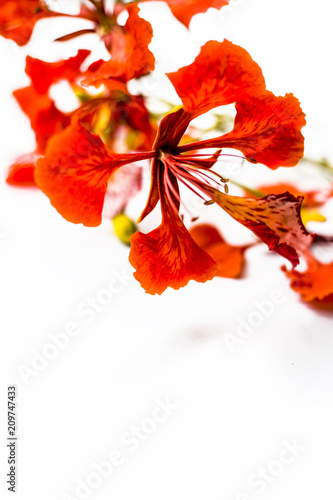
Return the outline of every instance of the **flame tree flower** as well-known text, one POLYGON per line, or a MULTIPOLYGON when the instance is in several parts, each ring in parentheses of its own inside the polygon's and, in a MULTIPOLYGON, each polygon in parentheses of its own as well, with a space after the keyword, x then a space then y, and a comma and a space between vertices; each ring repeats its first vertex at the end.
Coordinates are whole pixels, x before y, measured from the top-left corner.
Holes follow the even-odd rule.
POLYGON ((294 267, 299 263, 299 258, 311 244, 312 237, 305 229, 300 217, 301 197, 295 197, 287 192, 279 195, 269 195, 259 199, 230 196, 225 192, 226 180, 212 168, 222 153, 221 148, 233 148, 240 151, 250 163, 260 162, 272 169, 296 165, 303 155, 304 139, 300 131, 306 122, 298 101, 291 93, 279 98, 266 89, 261 69, 244 49, 226 40, 221 43, 213 41, 206 43, 193 63, 168 76, 184 104, 161 119, 152 150, 125 154, 117 154, 109 150, 98 136, 92 133, 77 120, 49 141, 45 156, 38 161, 35 178, 38 185, 49 198, 52 204, 66 220, 94 227, 101 223, 101 216, 108 180, 113 173, 124 165, 145 159, 151 159, 151 185, 148 200, 139 221, 148 215, 160 201, 162 216, 161 225, 146 235, 137 231, 131 238, 130 262, 137 271, 133 274, 147 292, 161 294, 168 286, 177 289, 185 285, 192 279, 203 283, 218 274, 218 265, 191 237, 179 214, 181 202, 179 187, 180 182, 209 204, 215 202, 236 220, 251 230, 268 245, 269 249, 289 259, 294 267), (234 127, 231 132, 215 138, 178 145, 191 120, 215 107, 235 103, 236 113, 234 127), (217 149, 214 154, 197 153, 204 148, 217 149))
POLYGON ((154 138, 154 129, 150 121, 149 114, 142 96, 130 94, 126 85, 129 80, 140 76, 154 69, 155 59, 148 47, 152 37, 152 30, 150 24, 139 16, 139 8, 134 5, 127 6, 128 18, 125 26, 117 25, 115 18, 110 34, 112 38, 111 59, 107 61, 97 60, 83 73, 81 69, 82 64, 90 54, 90 50, 79 50, 76 56, 52 63, 26 56, 26 72, 31 80, 30 86, 15 91, 14 95, 20 106, 30 120, 32 128, 36 135, 37 151, 19 158, 10 167, 7 182, 14 185, 34 185, 34 170, 36 161, 44 152, 49 139, 69 125, 70 117, 59 111, 50 96, 49 91, 51 86, 61 80, 67 80, 74 92, 81 100, 81 106, 71 114, 72 118, 79 115, 82 121, 93 131, 99 133, 101 128, 106 142, 112 149, 121 131, 125 129, 127 138, 133 149, 150 148, 154 138), (84 87, 89 84, 96 85, 104 83, 104 90, 96 96, 91 95, 84 87))

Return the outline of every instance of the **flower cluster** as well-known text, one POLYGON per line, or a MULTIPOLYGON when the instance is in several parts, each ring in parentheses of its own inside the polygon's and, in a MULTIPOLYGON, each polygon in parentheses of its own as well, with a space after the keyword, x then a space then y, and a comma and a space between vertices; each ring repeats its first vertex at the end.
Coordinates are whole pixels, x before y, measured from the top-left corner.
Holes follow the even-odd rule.
MULTIPOLYGON (((255 190, 245 190, 245 196, 228 195, 229 179, 218 171, 225 157, 235 155, 255 166, 258 162, 273 170, 282 167, 293 167, 303 158, 304 140, 301 130, 305 124, 305 116, 296 97, 292 93, 277 97, 268 90, 261 70, 245 49, 227 41, 208 41, 191 64, 167 75, 182 103, 163 117, 159 117, 150 112, 145 97, 129 92, 128 82, 152 72, 155 66, 155 58, 149 47, 153 34, 151 24, 140 16, 140 2, 127 3, 118 0, 111 10, 104 0, 85 1, 76 15, 52 11, 44 1, 4 0, 0 8, 0 34, 22 46, 29 41, 36 22, 45 17, 73 16, 91 22, 91 27, 58 37, 57 43, 92 33, 101 36, 110 59, 87 62, 91 56, 90 51, 80 49, 75 57, 51 63, 27 56, 26 72, 31 82, 29 86, 15 91, 14 95, 23 111, 28 117, 36 136, 36 150, 20 158, 10 167, 7 182, 11 184, 36 184, 48 197, 51 203, 67 221, 97 227, 101 222, 106 197, 111 208, 110 217, 122 216, 128 201, 142 187, 142 161, 150 161, 151 183, 147 202, 137 222, 141 222, 160 204, 161 224, 147 234, 133 230, 135 224, 130 224, 130 262, 135 269, 134 276, 148 293, 161 294, 168 286, 178 290, 192 280, 204 282, 218 276, 233 278, 241 276, 244 263, 244 254, 249 245, 236 247, 227 243, 216 228, 206 224, 197 225, 187 230, 180 210, 186 207, 181 195, 184 186, 208 205, 214 203, 249 230, 272 251, 289 260, 292 269, 283 268, 294 290, 298 291, 303 299, 314 304, 333 306, 332 263, 322 263, 314 257, 311 250, 318 240, 326 243, 331 239, 309 233, 304 224, 309 220, 321 220, 317 208, 324 204, 333 193, 302 192, 290 185, 262 186, 255 190), (196 140, 190 134, 192 120, 221 106, 235 104, 236 114, 232 130, 222 134, 216 130, 215 136, 196 140), (79 105, 72 113, 65 113, 59 110, 50 93, 52 86, 61 80, 66 80, 77 97, 79 105), (302 273, 294 269, 301 260, 308 262, 308 270, 302 273), (125 12, 128 18, 123 26, 118 20, 125 12)), ((195 14, 204 12, 210 7, 221 8, 229 4, 228 0, 164 0, 176 18, 187 27, 195 14)))

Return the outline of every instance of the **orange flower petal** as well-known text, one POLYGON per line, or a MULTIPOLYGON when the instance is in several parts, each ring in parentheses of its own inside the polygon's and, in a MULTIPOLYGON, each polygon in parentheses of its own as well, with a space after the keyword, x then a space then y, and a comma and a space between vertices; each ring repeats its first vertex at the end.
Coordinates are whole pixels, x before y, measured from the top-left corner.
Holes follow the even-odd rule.
POLYGON ((111 39, 111 59, 96 66, 95 62, 88 70, 86 79, 82 83, 89 85, 99 85, 110 79, 116 79, 124 83, 132 79, 143 75, 153 70, 155 66, 155 59, 152 53, 148 48, 153 35, 152 28, 149 22, 138 16, 139 10, 138 5, 128 5, 127 9, 129 16, 124 27, 116 25, 112 28, 110 35, 111 39))
POLYGON ((27 56, 26 61, 26 73, 31 79, 34 89, 40 94, 44 94, 47 92, 51 85, 63 79, 67 80, 71 82, 75 81, 80 74, 80 68, 83 62, 91 52, 88 50, 79 50, 76 56, 69 58, 69 59, 51 63, 47 62, 27 56))
POLYGON ((149 294, 161 294, 169 287, 177 290, 185 286, 191 279, 202 283, 212 279, 219 269, 213 259, 195 243, 179 217, 164 208, 162 222, 159 227, 147 234, 136 232, 131 238, 131 250, 129 256, 130 263, 136 270, 134 276, 149 294))
POLYGON ((333 306, 333 263, 325 264, 318 261, 312 257, 307 257, 308 263, 308 270, 303 273, 299 272, 296 270, 287 270, 284 265, 282 269, 290 280, 290 285, 293 290, 299 293, 304 301, 312 303, 313 306, 326 304, 333 306))
POLYGON ((299 263, 299 256, 303 255, 312 243, 313 237, 306 230, 302 222, 300 215, 300 211, 302 200, 301 198, 296 198, 287 192, 280 195, 269 195, 258 200, 254 199, 231 196, 212 190, 211 193, 214 200, 228 213, 236 220, 256 234, 260 239, 268 245, 269 250, 273 251, 290 260, 294 267, 299 263))
POLYGON ((40 155, 35 152, 23 155, 16 159, 16 161, 10 166, 6 180, 7 184, 18 186, 35 186, 34 173, 36 162, 40 155))
POLYGON ((210 225, 206 224, 202 224, 193 227, 190 231, 190 234, 196 243, 211 256, 218 265, 218 272, 215 276, 230 278, 237 278, 241 275, 244 265, 244 252, 249 246, 233 246, 224 241, 217 229, 210 225))
POLYGON ((277 97, 267 91, 260 98, 252 97, 236 104, 236 115, 234 127, 231 132, 219 137, 209 140, 200 142, 201 146, 224 148, 222 147, 234 148, 241 151, 250 162, 257 163, 262 163, 274 170, 282 165, 287 167, 296 165, 303 155, 304 149, 304 138, 300 131, 305 124, 305 116, 300 107, 299 102, 292 94, 287 94, 283 97, 277 97))
POLYGON ((183 103, 185 111, 189 112, 192 118, 204 113, 215 107, 235 102, 246 98, 251 95, 260 95, 265 89, 265 82, 260 68, 252 59, 246 50, 225 40, 223 42, 209 41, 202 47, 200 53, 192 64, 167 75, 174 86, 183 103))
POLYGON ((82 223, 87 226, 96 226, 100 224, 105 195, 110 177, 120 166, 139 160, 152 157, 151 153, 143 153, 118 155, 109 151, 98 136, 91 133, 78 123, 68 126, 63 132, 56 135, 49 141, 45 156, 38 161, 35 175, 36 183, 50 199, 51 203, 64 218, 74 223, 82 223))
POLYGON ((193 16, 199 13, 205 13, 210 7, 214 8, 219 9, 224 6, 228 5, 230 0, 164 0, 169 6, 174 16, 182 23, 188 28, 191 20, 193 16))
POLYGON ((68 126, 70 122, 70 118, 56 108, 54 101, 47 96, 38 94, 32 86, 31 86, 14 91, 13 93, 21 108, 30 120, 31 126, 35 133, 39 152, 44 153, 48 140, 55 134, 61 131, 68 126))

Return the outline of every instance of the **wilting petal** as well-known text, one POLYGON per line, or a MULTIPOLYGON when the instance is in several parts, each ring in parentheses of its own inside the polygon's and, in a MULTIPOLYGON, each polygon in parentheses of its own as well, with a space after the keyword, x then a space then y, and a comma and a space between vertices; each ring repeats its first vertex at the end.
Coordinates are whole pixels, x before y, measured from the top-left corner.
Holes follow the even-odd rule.
POLYGON ((287 192, 280 195, 269 195, 263 198, 257 200, 255 199, 229 196, 219 192, 211 190, 213 199, 228 213, 236 220, 249 229, 268 245, 269 250, 273 251, 290 260, 294 267, 299 263, 299 257, 304 254, 311 244, 313 237, 306 230, 301 220, 300 213, 302 198, 296 198, 287 192))
POLYGON ((262 163, 273 169, 283 166, 287 167, 296 165, 303 155, 304 149, 304 138, 300 130, 306 123, 305 116, 300 107, 299 102, 292 94, 287 94, 283 97, 277 97, 269 91, 259 98, 250 98, 245 101, 236 103, 236 116, 233 130, 229 133, 214 139, 200 142, 202 147, 234 148, 241 151, 250 162, 257 163, 262 163))
POLYGON ((6 180, 7 184, 18 186, 35 186, 34 173, 36 163, 40 156, 38 153, 34 152, 32 153, 23 155, 16 159, 16 161, 10 166, 6 180))
POLYGON ((313 257, 308 255, 307 258, 308 264, 308 268, 306 272, 302 273, 295 270, 287 270, 285 266, 282 269, 290 280, 290 285, 293 290, 299 293, 304 301, 310 302, 313 306, 327 305, 333 307, 333 263, 325 264, 318 261, 313 257))
POLYGON ((249 246, 233 246, 224 241, 224 240, 216 228, 207 224, 203 224, 195 226, 190 230, 190 234, 196 243, 211 256, 218 265, 218 272, 215 276, 231 278, 237 278, 241 275, 244 265, 244 252, 249 246))
POLYGON ((40 94, 44 94, 47 92, 51 85, 63 79, 68 80, 70 83, 76 80, 80 74, 80 68, 83 62, 91 52, 88 50, 79 50, 76 56, 69 58, 69 59, 51 63, 47 62, 27 56, 26 61, 26 73, 31 79, 34 89, 40 94))
POLYGON ((30 120, 31 126, 35 133, 38 147, 38 152, 44 153, 48 140, 55 134, 61 131, 68 126, 70 122, 70 118, 56 108, 54 101, 47 96, 38 94, 32 86, 31 86, 17 90, 13 93, 23 111, 27 115, 30 120))
POLYGON ((152 157, 152 153, 140 153, 124 155, 118 155, 109 151, 99 137, 78 124, 67 127, 62 133, 56 135, 49 141, 45 156, 38 161, 35 175, 36 183, 50 199, 51 203, 64 218, 74 223, 82 223, 87 226, 96 226, 100 224, 105 195, 110 177, 120 166, 139 160, 152 157))
POLYGON ((174 86, 183 103, 185 111, 190 113, 192 118, 206 112, 215 107, 243 100, 252 95, 260 95, 265 89, 265 82, 260 68, 252 59, 246 50, 225 40, 223 42, 209 41, 202 47, 200 53, 192 64, 167 75, 174 86))
POLYGON ((187 27, 189 27, 190 22, 193 16, 199 13, 203 13, 207 11, 211 7, 218 9, 226 5, 228 5, 230 0, 162 0, 168 4, 174 16, 187 27))
MULTIPOLYGON (((291 194, 296 197, 302 196, 304 198, 302 203, 301 212, 301 217, 304 225, 311 221, 321 222, 325 222, 326 218, 318 212, 317 208, 323 205, 329 199, 329 193, 317 190, 301 192, 300 190, 293 185, 285 183, 281 183, 271 185, 259 186, 256 190, 258 194, 257 198, 261 198, 265 195, 272 194, 282 194, 287 191, 291 194)), ((249 196, 254 196, 254 191, 244 189, 245 193, 249 196)))
POLYGON ((111 39, 111 59, 102 63, 96 68, 96 64, 88 69, 87 76, 83 84, 89 84, 98 85, 110 79, 116 79, 122 82, 126 82, 132 79, 143 75, 153 70, 155 65, 155 59, 148 46, 151 41, 153 32, 150 23, 138 16, 139 8, 135 5, 131 5, 127 7, 129 16, 124 27, 116 25, 112 28, 110 35, 111 39), (92 74, 91 69, 96 69, 92 74))
POLYGON ((13 91, 14 98, 15 97, 24 113, 27 115, 30 120, 31 124, 32 124, 36 121, 38 114, 41 110, 49 108, 53 102, 51 98, 47 95, 41 95, 36 92, 32 85, 13 91))

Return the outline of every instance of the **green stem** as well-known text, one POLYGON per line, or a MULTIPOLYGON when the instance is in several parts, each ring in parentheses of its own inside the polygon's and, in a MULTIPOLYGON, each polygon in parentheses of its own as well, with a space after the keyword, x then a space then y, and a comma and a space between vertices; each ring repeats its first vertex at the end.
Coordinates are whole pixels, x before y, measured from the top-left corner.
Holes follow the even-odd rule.
POLYGON ((301 161, 302 162, 306 162, 316 167, 320 168, 331 175, 333 175, 333 165, 329 162, 327 158, 323 157, 322 159, 318 160, 306 157, 303 157, 301 161))
POLYGON ((266 196, 264 195, 266 194, 259 191, 252 188, 246 186, 231 179, 229 181, 230 183, 239 187, 251 194, 259 198, 266 196))
POLYGON ((111 28, 110 22, 105 9, 105 4, 104 0, 89 0, 94 6, 96 9, 99 20, 101 25, 105 31, 109 31, 111 28))

